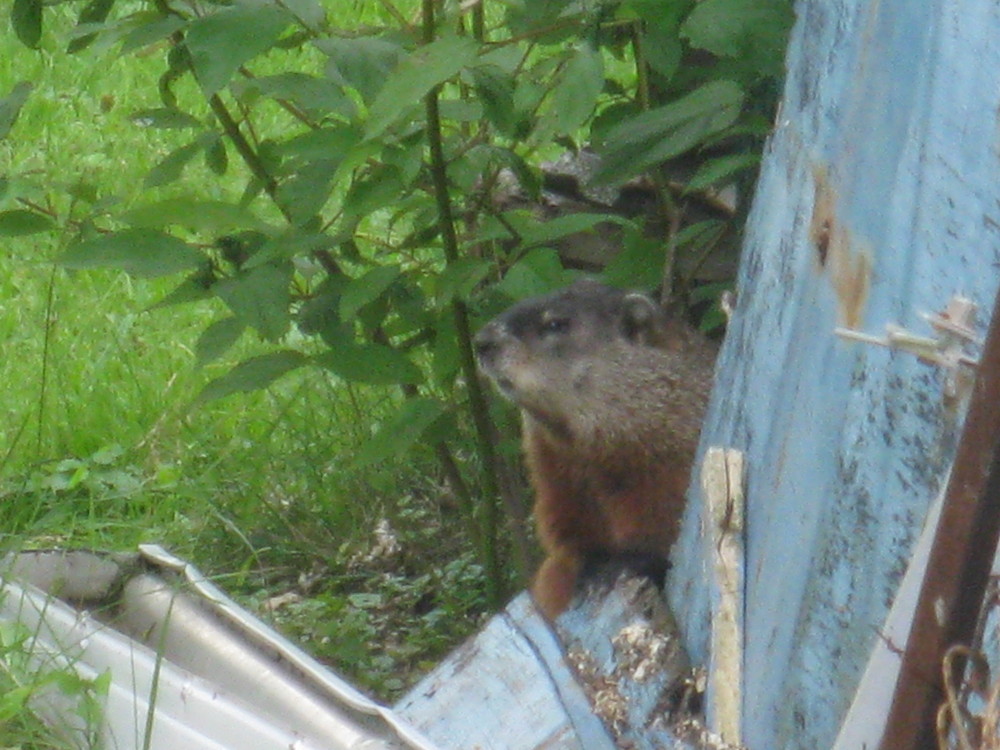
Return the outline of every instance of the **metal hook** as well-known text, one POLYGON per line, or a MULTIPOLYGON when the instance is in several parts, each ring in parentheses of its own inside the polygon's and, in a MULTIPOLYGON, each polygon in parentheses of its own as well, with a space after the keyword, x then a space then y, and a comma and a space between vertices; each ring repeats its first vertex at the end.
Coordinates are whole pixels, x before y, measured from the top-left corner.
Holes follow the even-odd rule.
POLYGON ((839 327, 834 329, 834 333, 842 338, 885 347, 910 353, 925 363, 940 367, 946 371, 945 395, 950 398, 956 397, 959 389, 960 367, 975 368, 979 360, 964 353, 969 344, 981 345, 982 341, 972 328, 976 307, 971 300, 959 295, 954 295, 943 312, 921 315, 935 331, 936 336, 923 336, 891 323, 886 325, 886 336, 880 337, 852 329, 839 327))

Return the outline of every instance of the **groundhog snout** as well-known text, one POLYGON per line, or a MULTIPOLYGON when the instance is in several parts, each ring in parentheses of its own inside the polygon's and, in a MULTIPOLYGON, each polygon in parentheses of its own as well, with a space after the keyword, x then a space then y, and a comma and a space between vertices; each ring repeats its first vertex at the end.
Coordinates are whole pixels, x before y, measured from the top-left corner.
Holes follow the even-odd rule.
POLYGON ((515 353, 519 350, 517 339, 509 333, 503 324, 495 321, 486 325, 474 338, 473 344, 479 367, 493 382, 503 396, 514 401, 518 400, 517 394, 519 389, 515 386, 515 376, 519 369, 517 365, 518 358, 515 353))
POLYGON ((481 367, 488 371, 495 367, 498 358, 505 342, 510 337, 504 331, 502 327, 495 323, 490 323, 483 327, 475 337, 473 342, 475 353, 481 367))

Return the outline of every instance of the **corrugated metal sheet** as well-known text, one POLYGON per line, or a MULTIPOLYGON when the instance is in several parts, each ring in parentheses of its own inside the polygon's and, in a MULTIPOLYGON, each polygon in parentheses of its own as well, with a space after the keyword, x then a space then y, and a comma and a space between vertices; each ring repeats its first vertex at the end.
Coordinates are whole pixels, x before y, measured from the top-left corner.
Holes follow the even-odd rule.
MULTIPOLYGON (((234 603, 190 565, 155 546, 143 545, 138 556, 117 558, 81 552, 26 553, 6 561, 0 593, 0 622, 17 623, 26 637, 21 647, 38 670, 72 669, 88 680, 110 671, 111 682, 97 734, 100 748, 167 750, 321 750, 346 749, 435 750, 435 746, 391 710, 372 701, 234 603)), ((91 748, 92 733, 57 690, 39 694, 36 705, 77 747, 91 748)))

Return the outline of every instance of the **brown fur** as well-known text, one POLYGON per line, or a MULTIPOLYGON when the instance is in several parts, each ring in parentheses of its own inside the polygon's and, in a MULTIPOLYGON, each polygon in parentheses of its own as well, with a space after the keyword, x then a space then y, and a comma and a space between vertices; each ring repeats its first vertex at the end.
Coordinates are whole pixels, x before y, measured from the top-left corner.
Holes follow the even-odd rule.
POLYGON ((577 580, 588 559, 620 555, 648 557, 665 569, 669 547, 675 538, 711 380, 715 346, 641 295, 628 294, 592 281, 584 281, 551 295, 519 303, 484 327, 475 340, 481 366, 504 394, 520 407, 523 420, 523 445, 536 497, 534 512, 538 537, 547 556, 535 578, 532 591, 540 610, 551 619, 566 609, 573 596, 577 580))

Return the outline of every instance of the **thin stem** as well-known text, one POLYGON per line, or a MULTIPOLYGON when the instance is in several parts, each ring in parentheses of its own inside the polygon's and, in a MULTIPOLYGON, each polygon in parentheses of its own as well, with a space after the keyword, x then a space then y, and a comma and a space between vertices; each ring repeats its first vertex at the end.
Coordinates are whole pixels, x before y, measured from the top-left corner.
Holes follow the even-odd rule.
MULTIPOLYGON (((675 290, 674 282, 678 244, 677 239, 681 224, 683 211, 674 198, 670 188, 659 169, 655 167, 651 176, 657 200, 657 210, 666 227, 665 254, 662 272, 660 296, 661 302, 666 305, 672 303, 675 290)), ((642 111, 649 111, 653 107, 649 79, 649 68, 646 61, 643 47, 640 22, 636 21, 632 24, 631 33, 637 80, 637 90, 638 102, 642 111)))
POLYGON ((42 450, 44 419, 48 381, 51 342, 53 335, 53 315, 55 288, 55 283, 57 266, 53 262, 47 289, 46 298, 42 358, 38 402, 38 422, 36 440, 36 456, 41 460, 42 450))
POLYGON ((485 13, 484 6, 485 0, 477 0, 472 8, 472 28, 473 36, 481 45, 485 40, 485 13))
POLYGON ((637 91, 641 109, 645 111, 651 108, 651 102, 648 69, 645 58, 641 30, 641 22, 637 20, 632 25, 631 31, 633 52, 635 63, 637 82, 637 91))
POLYGON ((278 185, 276 180, 268 171, 250 142, 246 139, 232 115, 218 94, 214 94, 209 99, 209 105, 219 122, 222 128, 251 172, 261 183, 265 191, 288 218, 287 214, 276 199, 278 185))
MULTIPOLYGON (((483 464, 484 499, 482 505, 482 551, 488 586, 488 597, 492 606, 497 607, 502 603, 503 589, 497 542, 498 521, 497 500, 499 496, 492 424, 489 417, 487 401, 477 374, 468 309, 461 300, 456 299, 450 304, 458 341, 460 366, 467 386, 478 452, 483 464)), ((426 130, 430 156, 430 168, 445 258, 448 264, 454 264, 459 258, 459 246, 449 192, 438 99, 439 91, 437 87, 425 96, 426 130)), ((423 43, 428 44, 434 40, 435 29, 434 14, 434 0, 423 0, 423 43)))

